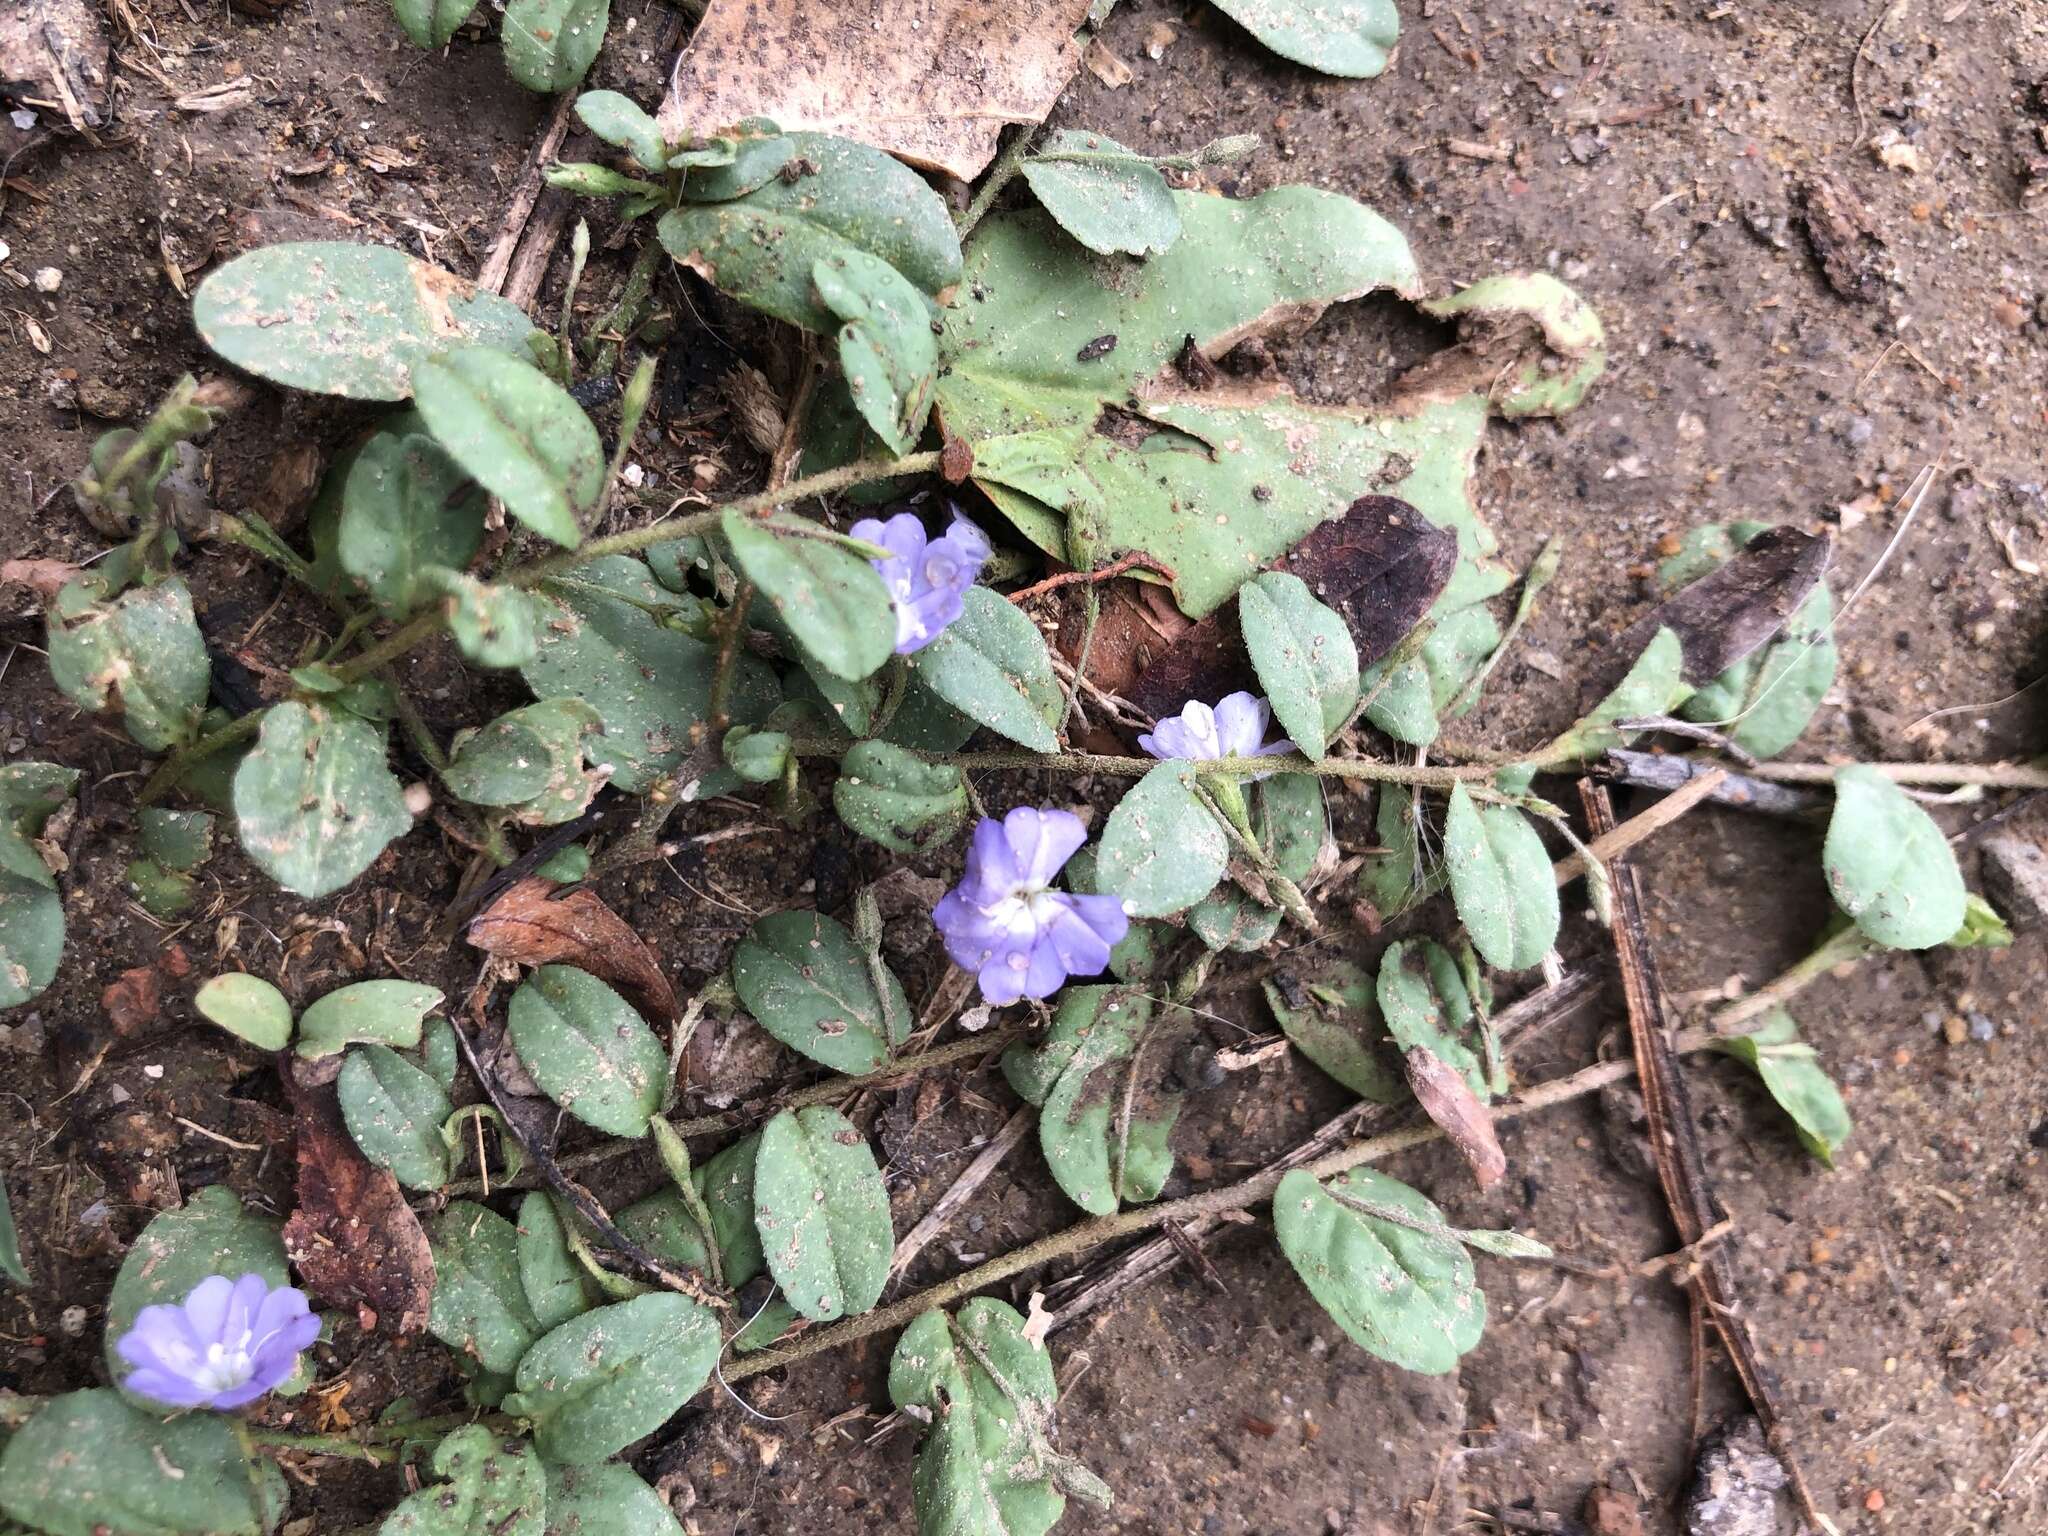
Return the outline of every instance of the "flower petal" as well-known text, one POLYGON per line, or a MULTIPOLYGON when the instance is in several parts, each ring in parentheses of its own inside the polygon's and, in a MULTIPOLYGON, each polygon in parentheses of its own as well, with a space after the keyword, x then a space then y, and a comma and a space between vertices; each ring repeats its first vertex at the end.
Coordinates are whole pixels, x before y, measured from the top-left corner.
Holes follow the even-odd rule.
POLYGON ((1076 898, 1066 895, 1059 910, 1045 927, 1043 943, 1050 946, 1067 976, 1096 976, 1108 966, 1112 946, 1074 906, 1076 898))
POLYGON ((122 1384, 127 1391, 155 1402, 180 1407, 197 1407, 207 1402, 209 1394, 192 1383, 186 1376, 156 1367, 143 1367, 130 1373, 122 1384))
POLYGON ((1009 812, 1003 822, 1003 832, 1015 855, 1017 865, 1025 883, 1040 888, 1049 886, 1060 870, 1087 840, 1086 828, 1077 816, 1064 810, 1018 807, 1009 812))
POLYGON ((984 816, 978 823, 970 839, 963 879, 958 889, 964 899, 975 905, 987 907, 1015 893, 1023 882, 1023 873, 1003 823, 984 816))
POLYGON ((1270 708, 1266 701, 1247 692, 1240 691, 1230 694, 1218 702, 1213 713, 1219 756, 1250 756, 1258 754, 1270 719, 1270 708))
POLYGON ((167 1310, 180 1310, 193 1335, 201 1342, 215 1342, 223 1337, 239 1283, 223 1275, 211 1275, 199 1282, 185 1298, 180 1308, 167 1310))

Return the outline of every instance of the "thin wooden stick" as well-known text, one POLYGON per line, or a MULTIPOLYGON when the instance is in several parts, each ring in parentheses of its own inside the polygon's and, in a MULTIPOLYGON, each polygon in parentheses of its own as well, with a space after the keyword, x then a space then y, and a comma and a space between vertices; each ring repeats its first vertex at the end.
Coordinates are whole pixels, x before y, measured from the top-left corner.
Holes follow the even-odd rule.
POLYGON ((893 1255, 889 1273, 890 1284, 900 1278, 917 1256, 945 1227, 1028 1132, 1036 1119, 1036 1110, 1029 1106, 1019 1108, 984 1146, 973 1161, 897 1246, 893 1255))
MULTIPOLYGON (((1590 843, 1586 850, 1603 865, 1619 858, 1637 843, 1678 819, 1704 800, 1710 799, 1728 776, 1727 770, 1716 768, 1702 773, 1654 805, 1590 843)), ((1575 852, 1555 864, 1553 872, 1560 887, 1587 872, 1584 855, 1575 852)))
POLYGON ((552 115, 532 149, 508 200, 505 218, 498 236, 488 253, 476 280, 480 289, 501 294, 518 247, 543 187, 546 169, 556 155, 570 127, 576 94, 573 90, 561 96, 552 115))

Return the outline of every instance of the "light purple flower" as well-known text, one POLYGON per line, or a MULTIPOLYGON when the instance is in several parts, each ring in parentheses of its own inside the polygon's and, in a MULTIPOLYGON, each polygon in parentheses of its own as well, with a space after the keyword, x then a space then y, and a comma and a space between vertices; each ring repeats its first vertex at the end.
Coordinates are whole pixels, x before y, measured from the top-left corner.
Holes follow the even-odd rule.
POLYGON ((1211 760, 1228 757, 1249 757, 1291 753, 1298 750, 1292 741, 1284 738, 1271 743, 1262 743, 1272 715, 1267 700, 1242 691, 1228 695, 1212 707, 1199 701, 1189 701, 1178 716, 1160 719, 1152 733, 1139 735, 1138 744, 1146 753, 1161 759, 1211 760))
POLYGON ((1054 877, 1087 839, 1081 820, 1070 812, 1022 807, 1011 810, 1001 822, 983 817, 972 835, 962 882, 935 905, 933 917, 953 962, 977 973, 981 995, 991 1005, 1007 1005, 1023 997, 1044 998, 1056 991, 1069 976, 1097 975, 1108 963, 1112 947, 1125 936, 1130 923, 1117 896, 1077 895, 1051 888, 1054 877))
POLYGON ((885 521, 870 518, 855 522, 849 531, 853 537, 890 549, 890 558, 871 561, 892 596, 897 624, 896 654, 909 654, 923 648, 962 613, 964 592, 974 584, 992 549, 988 539, 978 527, 956 513, 945 536, 929 540, 923 523, 913 512, 899 512, 885 521))
POLYGON ((301 1292, 289 1286, 272 1289, 262 1275, 250 1272, 235 1280, 216 1274, 199 1282, 181 1305, 145 1306, 115 1346, 121 1358, 136 1367, 122 1384, 128 1391, 156 1402, 188 1408, 231 1409, 274 1390, 293 1374, 300 1354, 318 1335, 320 1324, 301 1292))

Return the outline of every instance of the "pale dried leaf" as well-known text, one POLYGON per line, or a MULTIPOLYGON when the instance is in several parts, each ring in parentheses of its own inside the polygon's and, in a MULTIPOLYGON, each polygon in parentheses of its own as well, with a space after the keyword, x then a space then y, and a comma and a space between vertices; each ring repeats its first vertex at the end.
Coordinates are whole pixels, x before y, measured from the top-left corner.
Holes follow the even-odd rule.
POLYGON ((1489 1189, 1506 1175, 1506 1161, 1493 1127, 1492 1118, 1459 1071, 1423 1047, 1414 1047, 1405 1052, 1404 1061, 1409 1084, 1423 1110, 1467 1160, 1481 1189, 1489 1189))

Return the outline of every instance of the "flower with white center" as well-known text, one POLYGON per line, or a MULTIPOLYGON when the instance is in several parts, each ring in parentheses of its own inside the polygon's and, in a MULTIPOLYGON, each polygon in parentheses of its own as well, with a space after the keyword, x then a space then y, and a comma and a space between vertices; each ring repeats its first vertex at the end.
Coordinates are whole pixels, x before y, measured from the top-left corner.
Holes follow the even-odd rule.
POLYGON ((238 1407, 277 1388, 293 1374, 300 1354, 318 1335, 320 1324, 301 1292, 291 1287, 272 1288, 260 1274, 248 1273, 235 1280, 216 1274, 201 1281, 180 1305, 154 1305, 143 1308, 115 1348, 120 1357, 134 1368, 121 1384, 131 1393, 169 1406, 223 1410, 238 1407))
POLYGON ((859 520, 848 530, 853 537, 889 549, 889 557, 871 562, 891 594, 897 626, 896 654, 909 654, 923 648, 962 613, 964 592, 974 584, 992 549, 981 529, 956 513, 945 536, 929 539, 922 521, 912 512, 899 512, 885 521, 874 519, 859 520))
POLYGON ((1267 700, 1242 691, 1228 695, 1212 707, 1199 701, 1189 701, 1178 715, 1160 719, 1152 732, 1138 736, 1138 745, 1148 754, 1161 759, 1209 760, 1294 753, 1297 749, 1292 741, 1284 738, 1268 744, 1263 741, 1272 716, 1267 700))

